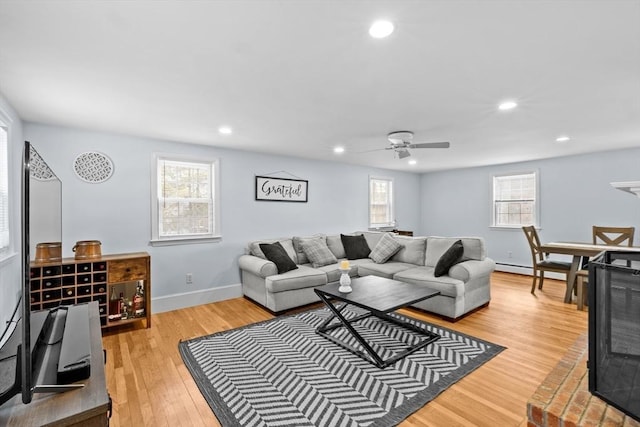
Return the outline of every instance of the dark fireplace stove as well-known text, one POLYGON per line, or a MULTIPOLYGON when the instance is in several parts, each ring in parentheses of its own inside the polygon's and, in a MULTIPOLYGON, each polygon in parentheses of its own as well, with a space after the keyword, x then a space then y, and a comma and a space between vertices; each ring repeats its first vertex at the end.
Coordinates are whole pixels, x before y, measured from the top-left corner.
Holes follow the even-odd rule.
POLYGON ((605 251, 589 263, 589 391, 594 394, 640 422, 640 252, 605 251))

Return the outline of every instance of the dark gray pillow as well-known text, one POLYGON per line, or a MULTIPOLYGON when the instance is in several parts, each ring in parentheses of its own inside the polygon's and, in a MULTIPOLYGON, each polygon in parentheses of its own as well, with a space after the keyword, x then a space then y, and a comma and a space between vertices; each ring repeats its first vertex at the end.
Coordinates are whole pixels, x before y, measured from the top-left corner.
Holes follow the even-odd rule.
POLYGON ((435 277, 439 277, 447 274, 450 268, 461 260, 464 250, 464 248, 461 240, 458 240, 441 256, 437 263, 435 267, 434 274, 435 277))
POLYGON ((281 274, 298 268, 294 261, 290 258, 283 246, 279 242, 275 242, 277 243, 269 244, 262 243, 258 245, 265 255, 266 259, 274 263, 276 266, 279 274, 281 274))
POLYGON ((365 238, 362 234, 355 236, 350 236, 341 234, 341 240, 343 244, 345 251, 347 259, 352 260, 358 259, 367 258, 371 252, 365 238))

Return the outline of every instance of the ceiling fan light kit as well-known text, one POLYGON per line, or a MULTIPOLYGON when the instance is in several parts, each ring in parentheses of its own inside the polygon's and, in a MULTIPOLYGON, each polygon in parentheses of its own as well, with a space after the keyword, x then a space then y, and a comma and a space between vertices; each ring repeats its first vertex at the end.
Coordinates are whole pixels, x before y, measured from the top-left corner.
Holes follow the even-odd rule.
POLYGON ((396 150, 396 154, 397 153, 399 159, 403 159, 412 155, 410 153, 406 148, 400 148, 396 150))
POLYGON ((387 136, 388 140, 394 145, 402 145, 408 143, 412 140, 413 136, 413 132, 409 131, 396 131, 390 132, 387 136))

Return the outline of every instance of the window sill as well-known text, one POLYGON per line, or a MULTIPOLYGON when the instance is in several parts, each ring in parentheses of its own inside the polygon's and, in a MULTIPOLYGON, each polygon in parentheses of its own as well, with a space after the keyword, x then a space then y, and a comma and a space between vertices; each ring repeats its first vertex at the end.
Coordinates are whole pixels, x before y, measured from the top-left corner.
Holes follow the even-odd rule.
POLYGON ((150 240, 149 244, 152 246, 166 246, 183 245, 192 244, 213 243, 221 241, 222 236, 209 236, 207 237, 184 237, 174 238, 156 239, 150 240))
MULTIPOLYGON (((522 231, 523 226, 519 225, 509 226, 496 226, 492 225, 488 227, 493 230, 509 230, 522 231)), ((539 226, 535 225, 536 230, 540 230, 541 229, 539 226)))

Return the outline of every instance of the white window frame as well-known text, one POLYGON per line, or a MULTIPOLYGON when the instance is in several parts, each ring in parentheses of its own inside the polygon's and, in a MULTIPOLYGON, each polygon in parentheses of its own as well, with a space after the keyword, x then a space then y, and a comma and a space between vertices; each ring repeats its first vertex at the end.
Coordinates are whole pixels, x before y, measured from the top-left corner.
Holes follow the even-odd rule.
POLYGON ((368 187, 368 207, 369 205, 368 214, 369 229, 391 228, 395 227, 396 223, 395 216, 395 202, 394 179, 390 177, 376 176, 369 176, 368 187), (390 189, 389 196, 387 200, 388 222, 382 223, 372 223, 372 209, 373 205, 372 194, 372 186, 375 181, 384 181, 388 183, 390 189))
POLYGON ((0 217, 4 217, 4 223, 0 223, 0 262, 12 257, 14 254, 14 242, 11 234, 12 224, 13 199, 10 190, 11 172, 10 174, 11 166, 10 138, 11 132, 11 120, 0 109, 0 126, 5 132, 6 138, 3 144, 0 143, 0 180, 0 197, 4 194, 6 202, 3 208, 4 212, 0 213, 0 217))
POLYGON ((221 239, 220 224, 220 174, 219 159, 215 158, 199 158, 176 154, 154 153, 152 157, 151 195, 152 237, 150 242, 152 246, 158 246, 197 243, 203 243, 219 241, 221 239), (211 168, 211 176, 214 181, 210 188, 213 193, 210 195, 213 208, 213 215, 211 227, 211 233, 205 234, 198 234, 163 236, 160 235, 160 214, 159 205, 160 201, 159 192, 160 188, 159 173, 159 164, 163 161, 171 161, 201 164, 208 164, 211 168))
POLYGON ((540 202, 539 179, 539 170, 526 170, 528 171, 512 172, 493 175, 491 179, 491 200, 490 207, 491 211, 490 215, 492 228, 505 229, 515 229, 520 230, 522 226, 527 226, 532 225, 539 229, 540 225, 540 202), (524 175, 533 175, 534 182, 534 186, 533 211, 534 219, 533 224, 529 222, 520 224, 497 224, 496 203, 500 201, 496 199, 496 180, 512 177, 516 178, 524 175))

